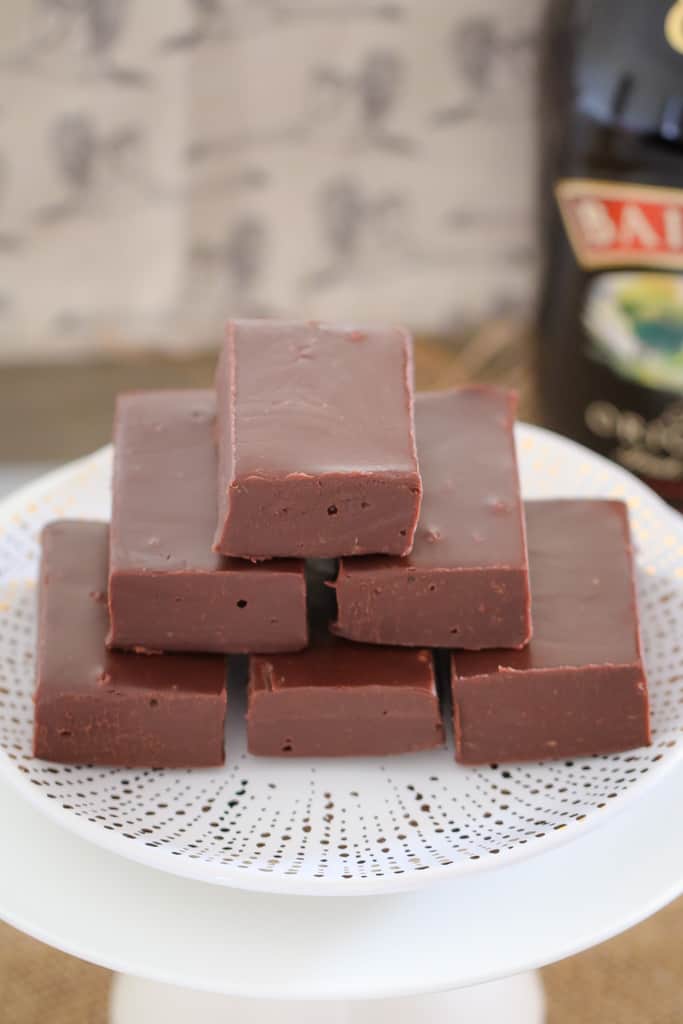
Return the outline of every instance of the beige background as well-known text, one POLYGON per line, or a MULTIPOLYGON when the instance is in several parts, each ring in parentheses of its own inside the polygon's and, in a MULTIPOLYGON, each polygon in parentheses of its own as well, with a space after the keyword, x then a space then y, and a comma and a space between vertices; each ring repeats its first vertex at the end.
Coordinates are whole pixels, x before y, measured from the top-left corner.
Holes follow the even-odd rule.
POLYGON ((490 313, 529 309, 535 271, 535 70, 541 0, 219 0, 1 0, 0 22, 0 362, 112 353, 143 347, 185 352, 212 343, 228 315, 303 315, 331 319, 391 319, 430 333, 447 331, 490 313))

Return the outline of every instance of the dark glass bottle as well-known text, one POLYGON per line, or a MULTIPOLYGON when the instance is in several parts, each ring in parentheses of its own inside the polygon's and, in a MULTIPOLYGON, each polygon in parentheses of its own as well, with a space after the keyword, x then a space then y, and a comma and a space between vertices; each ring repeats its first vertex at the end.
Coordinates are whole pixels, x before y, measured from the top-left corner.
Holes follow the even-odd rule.
POLYGON ((642 477, 671 502, 683 508, 683 0, 560 0, 550 4, 544 41, 541 81, 543 270, 538 321, 540 394, 546 424, 606 454, 642 477))

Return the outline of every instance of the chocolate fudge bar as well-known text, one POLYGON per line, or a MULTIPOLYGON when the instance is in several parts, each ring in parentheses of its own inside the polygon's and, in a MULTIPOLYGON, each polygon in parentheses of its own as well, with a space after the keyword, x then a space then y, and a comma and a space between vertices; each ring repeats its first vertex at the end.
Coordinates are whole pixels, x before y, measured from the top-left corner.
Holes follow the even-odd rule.
POLYGON ((219 468, 218 525, 214 548, 224 554, 257 560, 277 556, 329 557, 373 553, 404 555, 410 551, 420 505, 421 487, 414 442, 412 403, 412 347, 410 337, 401 329, 345 327, 318 322, 232 321, 219 361, 216 380, 217 396, 219 468))
POLYGON ((226 652, 298 650, 307 645, 306 597, 303 562, 294 560, 262 565, 221 557, 212 550, 217 500, 214 392, 207 390, 131 392, 118 398, 114 437, 114 467, 109 600, 111 620, 109 646, 134 650, 226 652))
POLYGON ((345 756, 386 755, 432 749, 443 745, 444 735, 431 655, 427 650, 369 647, 330 638, 326 642, 320 638, 316 646, 295 654, 261 655, 250 658, 247 729, 249 753, 266 756, 345 756))
POLYGON ((109 528, 105 523, 82 521, 60 521, 49 524, 43 532, 39 595, 37 681, 35 699, 34 756, 57 762, 116 766, 173 768, 221 765, 224 759, 224 724, 226 708, 225 661, 221 656, 173 654, 155 657, 107 651, 105 645, 108 623, 106 593, 108 569, 109 528))
POLYGON ((334 612, 334 595, 325 584, 334 568, 322 562, 308 562, 307 579, 312 629, 312 647, 299 653, 254 656, 250 660, 247 727, 248 747, 250 753, 267 756, 317 756, 384 755, 430 749, 443 745, 444 734, 431 654, 425 650, 370 647, 341 640, 329 633, 328 624, 334 612))
POLYGON ((423 501, 413 549, 406 559, 368 557, 342 560, 336 582, 338 617, 334 630, 341 636, 368 643, 476 649, 490 647, 521 647, 528 641, 531 629, 527 553, 513 433, 517 397, 513 393, 491 388, 473 387, 416 396, 415 413, 419 461, 423 484, 423 501))
POLYGON ((562 758, 619 751, 646 745, 650 740, 647 686, 641 657, 627 510, 622 502, 602 500, 533 501, 526 504, 534 635, 526 649, 452 653, 452 682, 456 759, 468 764, 562 758))

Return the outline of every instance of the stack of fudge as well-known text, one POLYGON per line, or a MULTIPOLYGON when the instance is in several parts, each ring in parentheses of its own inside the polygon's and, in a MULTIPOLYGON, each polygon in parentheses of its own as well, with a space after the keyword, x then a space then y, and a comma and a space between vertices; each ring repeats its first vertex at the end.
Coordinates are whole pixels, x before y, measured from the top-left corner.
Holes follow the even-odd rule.
POLYGON ((58 762, 161 767, 211 766, 224 762, 226 654, 249 653, 247 736, 251 754, 269 756, 385 755, 433 749, 445 743, 433 651, 448 668, 457 761, 467 764, 546 759, 619 751, 649 743, 648 697, 640 650, 628 518, 623 503, 606 500, 521 501, 514 440, 515 396, 507 391, 478 387, 413 395, 411 338, 402 329, 354 328, 307 322, 239 321, 229 324, 213 390, 134 392, 120 396, 115 416, 112 524, 64 519, 45 526, 42 537, 34 746, 37 757, 58 762))

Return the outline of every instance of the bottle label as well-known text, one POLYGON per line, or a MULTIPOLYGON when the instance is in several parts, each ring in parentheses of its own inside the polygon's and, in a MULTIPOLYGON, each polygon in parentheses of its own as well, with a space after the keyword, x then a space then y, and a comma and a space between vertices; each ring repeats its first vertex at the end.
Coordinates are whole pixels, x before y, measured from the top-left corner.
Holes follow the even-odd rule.
MULTIPOLYGON (((608 367, 614 377, 630 383, 618 405, 598 395, 584 408, 584 422, 599 448, 654 487, 662 496, 683 509, 683 189, 601 180, 571 178, 558 181, 555 191, 565 228, 579 266, 594 272, 587 282, 581 313, 585 357, 608 367), (637 401, 635 385, 648 392, 647 401, 637 401)), ((619 389, 610 389, 613 400, 619 389)))
POLYGON ((644 387, 683 395, 683 272, 616 271, 597 274, 592 278, 586 290, 582 319, 587 339, 587 356, 608 366, 617 376, 644 387))
POLYGON ((608 452, 612 459, 640 477, 666 499, 680 507, 683 503, 683 402, 673 402, 666 405, 657 417, 647 420, 637 411, 617 407, 611 402, 603 400, 594 400, 585 409, 585 423, 593 435, 608 447, 608 452))
POLYGON ((556 195, 565 228, 578 263, 586 269, 633 266, 683 269, 683 189, 586 179, 561 179, 555 186, 556 195))

